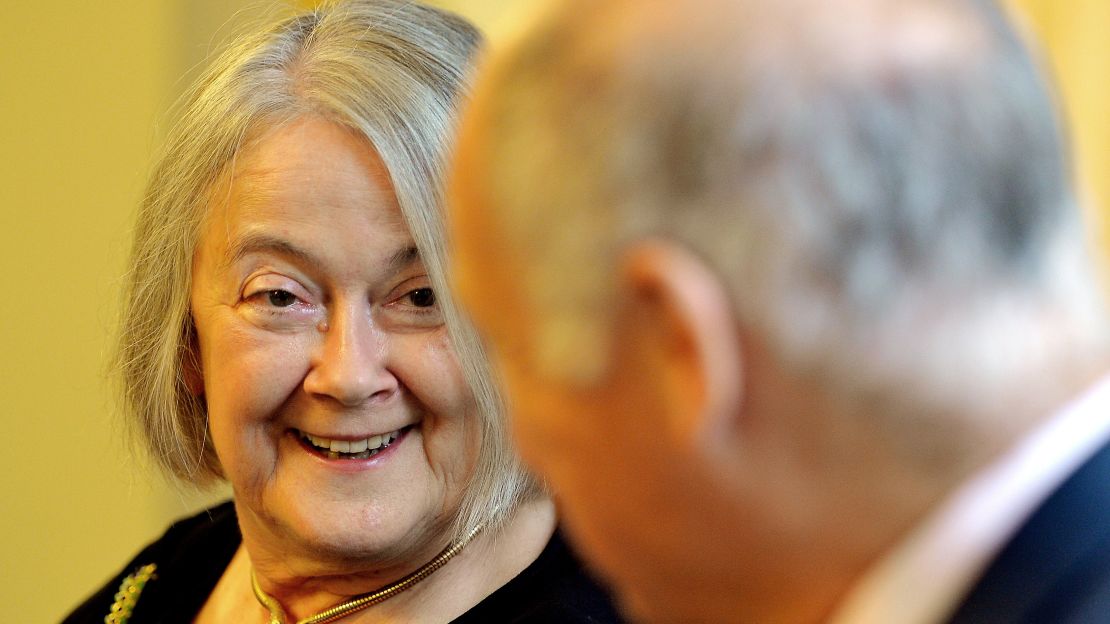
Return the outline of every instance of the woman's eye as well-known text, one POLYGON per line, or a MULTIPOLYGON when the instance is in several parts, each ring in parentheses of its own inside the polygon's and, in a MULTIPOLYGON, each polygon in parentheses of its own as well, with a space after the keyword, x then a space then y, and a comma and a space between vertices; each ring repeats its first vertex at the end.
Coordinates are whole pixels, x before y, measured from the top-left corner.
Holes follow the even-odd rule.
POLYGON ((318 322, 321 314, 325 312, 317 303, 318 299, 310 289, 304 287, 295 280, 276 273, 266 272, 249 278, 243 287, 241 298, 241 309, 246 318, 261 328, 279 330, 290 330, 318 322))
POLYGON ((421 288, 410 292, 406 296, 414 307, 431 307, 435 305, 436 299, 434 292, 431 288, 421 288))
POLYGON ((291 293, 285 290, 275 289, 266 292, 266 296, 269 303, 273 306, 282 308, 291 306, 296 303, 297 297, 291 293))
POLYGON ((397 286, 394 292, 399 294, 392 294, 385 300, 389 302, 380 307, 381 319, 387 326, 400 331, 421 331, 433 329, 442 326, 444 322, 442 311, 439 306, 435 292, 430 286, 426 286, 427 280, 423 278, 415 278, 397 286))

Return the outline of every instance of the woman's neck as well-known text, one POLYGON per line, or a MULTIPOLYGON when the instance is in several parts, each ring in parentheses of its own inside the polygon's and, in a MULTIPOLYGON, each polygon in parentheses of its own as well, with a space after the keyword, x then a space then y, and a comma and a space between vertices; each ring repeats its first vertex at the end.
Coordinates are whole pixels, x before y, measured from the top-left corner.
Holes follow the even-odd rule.
MULTIPOLYGON (((342 620, 351 624, 384 621, 404 621, 447 622, 464 613, 517 575, 535 560, 548 542, 555 526, 554 507, 547 499, 522 504, 504 526, 495 531, 481 531, 455 556, 428 577, 395 597, 342 620)), ((237 614, 236 621, 266 621, 266 611, 254 598, 250 584, 250 570, 253 563, 260 587, 283 606, 291 622, 311 616, 349 600, 352 596, 381 589, 426 565, 446 543, 429 548, 430 553, 419 561, 387 562, 380 567, 364 565, 362 569, 352 569, 346 562, 336 565, 334 574, 299 575, 281 561, 267 554, 256 556, 247 539, 232 560, 197 621, 229 621, 203 618, 206 613, 237 614)), ((326 570, 328 562, 320 561, 313 568, 326 570)))

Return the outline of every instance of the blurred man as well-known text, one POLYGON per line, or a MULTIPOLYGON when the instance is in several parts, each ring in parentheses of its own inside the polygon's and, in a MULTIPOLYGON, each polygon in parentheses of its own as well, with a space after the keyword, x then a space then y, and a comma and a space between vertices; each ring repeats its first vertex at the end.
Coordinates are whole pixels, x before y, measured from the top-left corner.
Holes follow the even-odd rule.
POLYGON ((636 614, 651 620, 687 622, 1092 622, 1110 618, 1110 391, 1108 332, 1050 97, 1026 49, 994 5, 973 0, 592 0, 567 3, 489 64, 466 122, 453 187, 457 285, 503 370, 522 454, 558 491, 567 528, 636 614))

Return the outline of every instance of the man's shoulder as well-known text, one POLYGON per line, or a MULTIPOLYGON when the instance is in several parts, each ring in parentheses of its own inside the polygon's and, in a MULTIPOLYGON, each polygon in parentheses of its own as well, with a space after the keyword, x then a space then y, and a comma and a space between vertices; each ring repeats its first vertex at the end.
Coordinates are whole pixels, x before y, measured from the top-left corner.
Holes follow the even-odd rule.
POLYGON ((992 562, 952 618, 951 624, 1003 622, 1009 623, 1042 622, 1070 623, 1110 622, 1110 444, 1105 444, 1075 472, 1037 509, 992 562))
POLYGON ((190 621, 223 571, 241 540, 233 504, 227 502, 175 522, 156 540, 145 547, 115 575, 63 620, 63 624, 101 623, 114 608, 134 611, 133 622, 152 621, 165 622, 178 621, 167 616, 143 617, 156 612, 173 613, 181 608, 191 612, 177 614, 183 622, 190 621), (166 608, 172 604, 173 610, 166 608))

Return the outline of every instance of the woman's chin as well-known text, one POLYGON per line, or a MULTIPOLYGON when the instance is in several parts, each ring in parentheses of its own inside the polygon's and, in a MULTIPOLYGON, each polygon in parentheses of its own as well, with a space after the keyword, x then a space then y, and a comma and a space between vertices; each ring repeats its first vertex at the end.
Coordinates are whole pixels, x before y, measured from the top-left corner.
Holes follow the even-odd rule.
POLYGON ((302 559, 314 560, 326 566, 334 564, 345 568, 350 564, 378 567, 404 563, 414 557, 421 560, 425 551, 431 551, 431 557, 444 546, 447 522, 440 527, 434 526, 426 514, 416 512, 416 506, 385 506, 375 501, 338 504, 309 495, 286 500, 296 501, 293 507, 277 507, 267 512, 268 522, 278 530, 264 531, 270 537, 265 549, 284 554, 298 554, 302 559))

